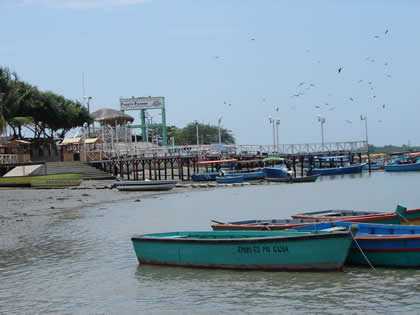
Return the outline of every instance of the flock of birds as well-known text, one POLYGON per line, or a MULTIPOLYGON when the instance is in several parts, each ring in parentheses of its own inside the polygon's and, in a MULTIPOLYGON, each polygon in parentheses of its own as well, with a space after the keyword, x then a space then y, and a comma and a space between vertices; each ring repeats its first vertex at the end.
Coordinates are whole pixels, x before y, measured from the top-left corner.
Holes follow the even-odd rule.
MULTIPOLYGON (((296 85, 296 92, 289 96, 294 99, 298 99, 303 97, 308 94, 309 91, 317 87, 317 83, 302 81, 296 85)), ((318 117, 320 117, 322 112, 324 117, 327 113, 336 109, 336 106, 331 106, 329 102, 323 102, 323 104, 313 106, 314 110, 317 111, 318 117)), ((355 82, 358 84, 362 84, 366 83, 367 87, 370 92, 369 98, 376 102, 377 98, 373 81, 363 80, 365 79, 360 79, 355 82)), ((392 75, 388 71, 389 62, 384 62, 383 65, 386 70, 385 76, 388 78, 392 78, 392 75)), ((346 100, 349 102, 357 103, 358 100, 365 101, 364 99, 362 100, 354 96, 348 96, 346 100)), ((341 64, 337 69, 337 75, 342 76, 345 72, 345 67, 341 64)), ((378 111, 384 110, 387 108, 386 104, 382 104, 375 106, 378 111)), ((374 63, 378 61, 371 57, 366 57, 365 60, 370 63, 374 63)), ((232 106, 232 102, 225 100, 223 104, 229 108, 232 106)), ((347 119, 343 121, 349 125, 354 123, 350 120, 347 119)), ((275 112, 279 112, 281 106, 275 106, 274 109, 275 112)), ((386 29, 383 34, 383 37, 387 36, 390 30, 386 29)), ((375 35, 373 39, 377 40, 381 38, 381 35, 375 35)), ((289 108, 296 111, 297 105, 293 105, 289 108)), ((215 59, 222 59, 222 56, 214 56, 215 59)), ((263 97, 261 102, 266 103, 267 99, 263 97)), ((253 42, 257 39, 253 37, 249 40, 253 42)), ((378 123, 382 123, 382 120, 377 120, 378 123)), ((305 52, 311 52, 308 48, 305 52)), ((316 62, 320 64, 320 61, 316 62)), ((332 96, 329 93, 328 96, 332 96)))

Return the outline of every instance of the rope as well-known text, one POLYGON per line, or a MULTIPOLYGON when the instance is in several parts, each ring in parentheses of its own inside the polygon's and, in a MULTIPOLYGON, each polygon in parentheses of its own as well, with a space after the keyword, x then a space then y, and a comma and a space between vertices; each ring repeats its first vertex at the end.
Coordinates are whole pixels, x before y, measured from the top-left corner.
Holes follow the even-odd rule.
POLYGON ((402 214, 397 211, 396 214, 397 212, 397 216, 398 214, 406 223, 410 223, 409 222, 402 214))
POLYGON ((353 239, 360 251, 363 256, 371 268, 377 273, 377 271, 370 262, 359 245, 352 231, 350 229, 350 233, 353 239))

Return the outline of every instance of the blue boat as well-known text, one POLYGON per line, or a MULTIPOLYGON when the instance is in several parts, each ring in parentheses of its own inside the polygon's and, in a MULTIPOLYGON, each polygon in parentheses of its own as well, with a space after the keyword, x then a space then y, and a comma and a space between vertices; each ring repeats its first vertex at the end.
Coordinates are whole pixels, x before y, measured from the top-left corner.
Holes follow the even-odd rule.
POLYGON ((243 176, 243 179, 246 180, 251 180, 264 179, 265 175, 265 173, 261 170, 257 170, 253 171, 223 171, 224 174, 228 176, 232 175, 236 175, 243 176))
POLYGON ((240 183, 244 181, 244 179, 243 175, 227 175, 225 176, 217 176, 216 178, 216 182, 219 183, 240 183))
POLYGON ((219 172, 215 171, 217 172, 205 172, 195 173, 191 175, 191 179, 194 181, 210 181, 215 180, 218 175, 219 177, 219 172))
POLYGON ((288 176, 288 171, 286 166, 284 165, 276 165, 278 166, 270 167, 264 167, 263 170, 265 177, 274 178, 287 178, 288 176))
POLYGON ((418 160, 416 163, 406 164, 399 164, 385 165, 384 169, 386 170, 384 171, 392 171, 396 172, 405 171, 420 171, 420 163, 418 160))
MULTIPOLYGON (((359 230, 352 244, 346 263, 354 265, 368 265, 369 263, 376 266, 413 267, 420 267, 420 226, 399 225, 363 223, 357 223, 359 230)), ((294 230, 305 231, 336 231, 341 229, 346 230, 354 223, 346 222, 333 222, 329 223, 325 222, 312 225, 307 225, 299 227, 295 227, 294 230)))
POLYGON ((310 169, 305 173, 309 176, 310 175, 334 175, 343 174, 354 173, 358 173, 362 172, 363 167, 367 164, 365 163, 361 164, 356 164, 342 167, 324 168, 318 168, 310 169))

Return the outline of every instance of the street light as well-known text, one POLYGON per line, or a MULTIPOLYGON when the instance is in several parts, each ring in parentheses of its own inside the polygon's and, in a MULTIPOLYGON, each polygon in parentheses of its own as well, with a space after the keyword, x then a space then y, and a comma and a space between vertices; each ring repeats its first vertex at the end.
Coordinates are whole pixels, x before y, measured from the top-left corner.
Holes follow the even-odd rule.
POLYGON ((219 115, 218 120, 218 131, 219 145, 221 144, 221 127, 222 115, 219 115))
POLYGON ((323 125, 324 125, 326 120, 325 117, 319 116, 318 117, 318 121, 319 121, 321 125, 321 129, 322 145, 322 151, 324 151, 324 136, 323 125))
MULTIPOLYGON (((368 163, 368 167, 370 173, 371 171, 371 166, 369 150, 368 137, 368 131, 367 120, 367 116, 365 115, 360 115, 360 119, 365 121, 365 134, 367 149, 368 163)), ((361 164, 361 161, 360 162, 361 164)))
MULTIPOLYGON (((87 140, 86 130, 88 126, 89 125, 85 122, 83 125, 83 137, 84 135, 83 143, 84 159, 85 163, 87 158, 86 147, 86 138, 87 140)), ((80 153, 80 150, 79 151, 80 153)))
POLYGON ((279 152, 279 130, 280 120, 278 119, 275 120, 276 125, 276 129, 277 139, 276 143, 277 145, 277 152, 279 152))
POLYGON ((196 130, 197 145, 198 147, 199 143, 199 137, 198 124, 199 124, 197 120, 193 121, 195 122, 196 130))
POLYGON ((273 151, 274 153, 275 144, 276 146, 275 133, 275 121, 270 115, 268 118, 270 124, 272 124, 273 128, 273 151))
MULTIPOLYGON (((90 117, 90 101, 92 98, 92 96, 83 96, 83 97, 87 102, 88 114, 90 117)), ((88 134, 90 134, 90 123, 88 126, 88 134)))

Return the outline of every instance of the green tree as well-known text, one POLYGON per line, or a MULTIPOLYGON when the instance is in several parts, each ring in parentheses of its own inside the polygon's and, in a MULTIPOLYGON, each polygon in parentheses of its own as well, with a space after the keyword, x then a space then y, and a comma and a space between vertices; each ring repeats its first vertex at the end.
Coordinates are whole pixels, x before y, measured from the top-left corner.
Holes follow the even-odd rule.
MULTIPOLYGON (((219 136, 218 138, 219 131, 219 127, 208 124, 202 124, 198 123, 198 125, 194 122, 191 122, 185 128, 179 129, 175 136, 175 143, 178 145, 192 145, 197 144, 197 127, 198 127, 198 135, 200 144, 204 144, 219 143, 219 136)), ((231 133, 231 131, 221 127, 221 142, 225 144, 235 144, 235 139, 231 133)))

